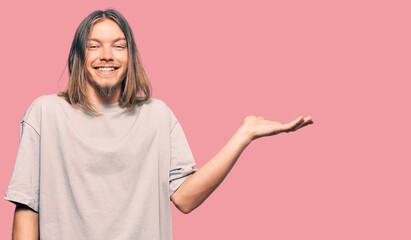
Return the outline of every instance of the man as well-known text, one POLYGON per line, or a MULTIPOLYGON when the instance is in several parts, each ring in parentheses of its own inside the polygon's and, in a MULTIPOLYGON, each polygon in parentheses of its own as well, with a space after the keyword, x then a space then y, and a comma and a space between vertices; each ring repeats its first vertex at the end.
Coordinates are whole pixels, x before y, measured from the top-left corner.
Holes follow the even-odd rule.
POLYGON ((68 61, 70 77, 67 90, 63 93, 38 97, 26 111, 21 122, 20 135, 20 144, 13 172, 5 197, 16 204, 13 228, 13 239, 172 239, 170 199, 182 213, 188 213, 200 205, 220 184, 236 162, 242 152, 253 139, 293 131, 312 123, 311 117, 300 117, 287 124, 266 120, 262 117, 247 116, 243 124, 217 154, 198 170, 194 168, 195 163, 181 126, 171 110, 161 100, 150 98, 150 86, 141 64, 131 29, 125 19, 115 10, 94 11, 78 27, 72 45, 68 61))

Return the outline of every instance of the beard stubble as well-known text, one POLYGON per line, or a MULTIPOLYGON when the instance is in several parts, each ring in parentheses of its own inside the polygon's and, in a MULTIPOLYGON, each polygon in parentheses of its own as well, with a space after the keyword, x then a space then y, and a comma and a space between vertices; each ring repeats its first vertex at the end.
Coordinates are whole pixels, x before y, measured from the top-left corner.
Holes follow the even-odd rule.
POLYGON ((90 81, 94 84, 93 85, 97 91, 100 96, 104 97, 108 97, 112 96, 113 93, 116 92, 117 89, 121 83, 111 86, 103 86, 99 84, 95 81, 90 81))

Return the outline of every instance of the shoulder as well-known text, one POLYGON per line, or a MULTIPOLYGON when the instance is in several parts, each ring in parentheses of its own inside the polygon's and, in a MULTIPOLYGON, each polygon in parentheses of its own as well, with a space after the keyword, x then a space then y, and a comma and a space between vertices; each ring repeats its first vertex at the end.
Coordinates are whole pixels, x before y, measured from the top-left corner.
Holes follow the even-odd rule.
POLYGON ((162 113, 163 112, 168 114, 171 111, 167 104, 163 101, 159 99, 155 98, 150 98, 149 100, 144 103, 145 107, 149 109, 151 109, 158 113, 162 113))
POLYGON ((63 99, 62 99, 55 94, 52 94, 48 95, 43 95, 35 99, 26 110, 22 118, 22 122, 28 122, 34 125, 36 125, 41 121, 42 115, 55 105, 59 104, 59 101, 65 100, 63 99))
POLYGON ((168 108, 167 104, 163 101, 157 98, 151 98, 144 103, 145 104, 151 107, 162 108, 168 108))
POLYGON ((52 104, 55 104, 60 101, 65 99, 58 96, 56 95, 58 94, 51 94, 47 95, 43 95, 36 98, 32 103, 29 108, 41 107, 45 107, 52 104))
POLYGON ((145 106, 150 113, 164 120, 168 121, 170 127, 172 127, 177 121, 177 120, 174 114, 168 105, 162 100, 155 98, 151 98, 146 102, 144 104, 145 106))

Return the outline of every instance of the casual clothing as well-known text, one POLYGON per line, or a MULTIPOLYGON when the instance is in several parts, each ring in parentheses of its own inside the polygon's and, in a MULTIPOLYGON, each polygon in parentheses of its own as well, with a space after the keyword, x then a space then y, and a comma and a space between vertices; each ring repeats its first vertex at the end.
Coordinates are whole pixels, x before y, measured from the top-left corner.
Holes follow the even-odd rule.
POLYGON ((72 239, 81 240, 117 239, 121 240, 136 239, 172 239, 171 210, 170 197, 190 174, 196 172, 194 159, 182 129, 176 117, 163 101, 153 98, 147 102, 137 106, 131 111, 121 108, 116 104, 93 104, 102 114, 97 116, 73 107, 64 99, 55 94, 38 97, 24 114, 20 127, 20 143, 15 164, 5 197, 6 200, 24 204, 39 213, 40 240, 72 239))

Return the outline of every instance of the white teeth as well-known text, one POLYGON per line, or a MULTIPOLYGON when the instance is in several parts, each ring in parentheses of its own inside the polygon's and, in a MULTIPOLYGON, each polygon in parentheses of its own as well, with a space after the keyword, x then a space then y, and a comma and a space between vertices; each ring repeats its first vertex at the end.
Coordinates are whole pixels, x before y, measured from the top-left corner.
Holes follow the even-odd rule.
POLYGON ((98 68, 98 70, 103 71, 108 71, 106 72, 110 71, 114 71, 116 69, 112 68, 98 68))

